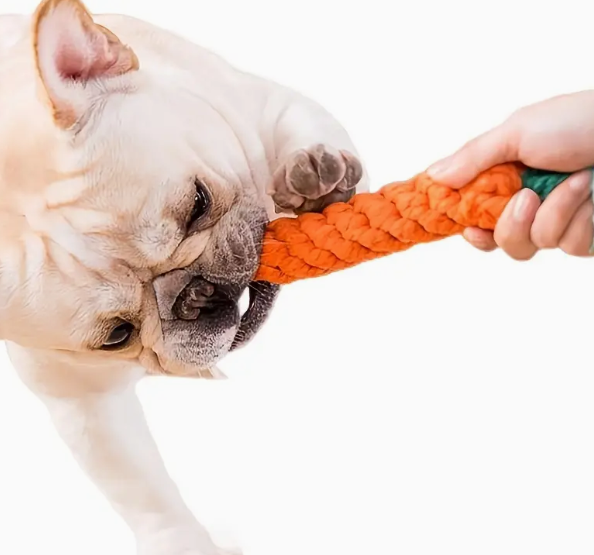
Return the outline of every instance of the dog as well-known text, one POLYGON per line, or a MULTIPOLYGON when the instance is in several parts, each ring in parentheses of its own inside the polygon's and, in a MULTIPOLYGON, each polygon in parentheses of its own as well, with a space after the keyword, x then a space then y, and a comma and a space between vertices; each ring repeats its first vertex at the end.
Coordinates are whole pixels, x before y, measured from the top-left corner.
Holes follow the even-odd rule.
POLYGON ((217 56, 168 31, 132 17, 117 15, 92 15, 80 0, 43 0, 33 15, 0 16, 0 100, 4 109, 0 127, 0 333, 14 367, 27 387, 44 402, 60 435, 82 467, 134 533, 138 555, 218 555, 222 552, 190 511, 167 473, 144 419, 135 391, 136 382, 146 375, 222 378, 216 363, 230 351, 243 345, 259 330, 274 303, 279 288, 266 283, 250 283, 257 268, 264 227, 273 218, 321 210, 330 203, 348 200, 355 192, 367 190, 368 175, 348 134, 324 108, 292 90, 233 68, 217 56), (249 307, 240 314, 239 299, 249 291, 249 307))

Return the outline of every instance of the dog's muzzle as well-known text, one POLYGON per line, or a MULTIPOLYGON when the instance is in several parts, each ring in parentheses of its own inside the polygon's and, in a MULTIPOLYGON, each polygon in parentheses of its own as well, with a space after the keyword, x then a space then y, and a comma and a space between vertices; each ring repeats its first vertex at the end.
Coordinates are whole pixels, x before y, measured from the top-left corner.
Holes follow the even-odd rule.
POLYGON ((272 308, 279 292, 279 286, 263 282, 253 282, 253 276, 257 273, 265 224, 265 215, 257 208, 238 205, 219 221, 205 249, 194 263, 185 268, 174 270, 154 278, 153 283, 161 324, 162 336, 161 358, 188 366, 207 368, 218 362, 225 354, 246 344, 260 330, 272 308), (244 314, 240 314, 240 298, 247 291, 249 295, 248 307, 244 314))

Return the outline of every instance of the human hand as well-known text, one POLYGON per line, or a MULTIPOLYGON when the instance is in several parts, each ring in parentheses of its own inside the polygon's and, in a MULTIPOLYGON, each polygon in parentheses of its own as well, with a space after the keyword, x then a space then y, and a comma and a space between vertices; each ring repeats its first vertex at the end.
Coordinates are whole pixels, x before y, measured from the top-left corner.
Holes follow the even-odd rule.
POLYGON ((428 172, 434 179, 454 188, 461 188, 480 173, 499 163, 519 161, 531 167, 555 171, 578 172, 556 188, 542 204, 536 194, 529 190, 523 190, 516 194, 505 209, 493 233, 475 228, 468 228, 463 235, 475 247, 488 251, 500 247, 515 260, 531 259, 539 249, 560 248, 570 255, 585 256, 590 254, 594 234, 592 194, 592 173, 588 171, 577 171, 594 165, 594 91, 586 91, 557 97, 520 109, 500 125, 472 140, 454 154, 429 168, 428 172))

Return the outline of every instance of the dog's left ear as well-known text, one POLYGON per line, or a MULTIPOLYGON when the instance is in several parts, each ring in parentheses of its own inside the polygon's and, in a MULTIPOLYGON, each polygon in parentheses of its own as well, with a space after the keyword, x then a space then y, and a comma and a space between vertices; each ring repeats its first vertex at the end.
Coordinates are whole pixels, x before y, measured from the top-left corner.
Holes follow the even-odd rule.
POLYGON ((80 0, 44 0, 37 9, 33 19, 33 34, 35 57, 38 72, 46 94, 52 109, 55 122, 60 128, 67 129, 74 125, 89 107, 94 84, 105 85, 105 80, 121 76, 139 68, 138 59, 132 50, 121 42, 114 34, 94 22, 90 13, 80 0))

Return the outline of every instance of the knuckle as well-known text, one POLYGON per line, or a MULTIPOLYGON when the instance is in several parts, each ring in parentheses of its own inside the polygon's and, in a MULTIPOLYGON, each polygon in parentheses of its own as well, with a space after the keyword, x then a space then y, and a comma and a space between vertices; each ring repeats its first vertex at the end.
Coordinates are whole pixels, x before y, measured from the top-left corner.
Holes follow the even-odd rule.
POLYGON ((518 241, 518 233, 512 226, 504 224, 506 222, 501 222, 496 228, 494 232, 494 239, 498 246, 504 250, 513 249, 517 245, 518 241))
POLYGON ((509 256, 513 259, 519 261, 528 260, 532 258, 537 250, 535 246, 530 242, 529 238, 522 237, 523 233, 519 233, 511 226, 504 226, 503 228, 497 231, 494 236, 497 245, 509 256))
POLYGON ((537 248, 542 249, 551 249, 556 248, 559 244, 559 236, 554 230, 550 229, 545 229, 541 227, 535 227, 531 232, 531 241, 537 248))

